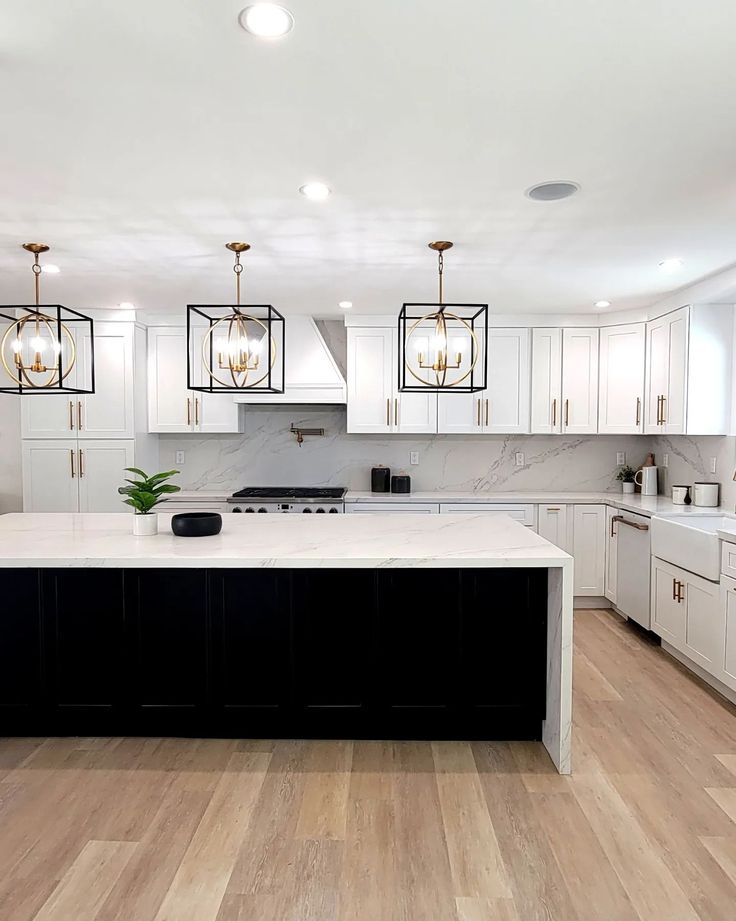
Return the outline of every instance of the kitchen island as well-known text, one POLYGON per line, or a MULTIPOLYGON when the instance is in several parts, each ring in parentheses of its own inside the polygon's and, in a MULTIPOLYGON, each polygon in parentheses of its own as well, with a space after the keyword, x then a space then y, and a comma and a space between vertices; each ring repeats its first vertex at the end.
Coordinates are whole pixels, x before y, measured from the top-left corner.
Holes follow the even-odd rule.
POLYGON ((570 771, 572 595, 572 557, 506 516, 458 515, 289 516, 225 517, 221 535, 197 539, 176 538, 168 531, 168 515, 160 515, 160 535, 134 538, 129 514, 11 514, 0 517, 0 563, 4 597, 0 625, 0 732, 6 734, 153 734, 206 736, 287 737, 541 739, 558 769, 570 771))

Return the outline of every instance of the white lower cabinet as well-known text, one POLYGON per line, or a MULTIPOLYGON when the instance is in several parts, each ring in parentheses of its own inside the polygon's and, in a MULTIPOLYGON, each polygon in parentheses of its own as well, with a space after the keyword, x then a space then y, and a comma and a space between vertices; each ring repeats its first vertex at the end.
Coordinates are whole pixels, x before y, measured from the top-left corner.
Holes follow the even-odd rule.
POLYGON ((394 502, 372 502, 370 503, 346 503, 345 509, 346 513, 375 513, 373 512, 392 513, 433 514, 438 513, 439 508, 438 504, 432 503, 394 502))
POLYGON ((720 655, 723 649, 723 611, 720 602, 720 585, 689 573, 680 568, 652 557, 652 630, 663 639, 706 671, 716 677, 720 677, 720 655))
POLYGON ((606 505, 574 505, 574 530, 573 545, 574 567, 574 596, 604 596, 605 586, 605 551, 606 505))
POLYGON ((539 505, 538 510, 538 534, 566 552, 570 551, 568 511, 568 505, 539 505))
POLYGON ((723 653, 721 673, 718 677, 729 687, 736 690, 736 580, 726 576, 722 576, 720 589, 721 593, 721 608, 724 619, 723 653))
POLYGON ((613 603, 616 604, 617 568, 618 544, 618 536, 616 527, 614 526, 613 517, 619 513, 617 509, 610 507, 606 507, 606 544, 605 567, 605 597, 613 603))
POLYGON ((56 439, 52 440, 25 440, 23 444, 23 472, 24 512, 124 512, 125 507, 117 490, 126 475, 123 468, 134 465, 135 440, 89 440, 85 441, 56 439))
POLYGON ((440 503, 439 510, 441 514, 476 514, 481 513, 495 515, 507 515, 525 526, 533 528, 536 526, 536 506, 532 504, 509 504, 473 502, 465 503, 440 503))

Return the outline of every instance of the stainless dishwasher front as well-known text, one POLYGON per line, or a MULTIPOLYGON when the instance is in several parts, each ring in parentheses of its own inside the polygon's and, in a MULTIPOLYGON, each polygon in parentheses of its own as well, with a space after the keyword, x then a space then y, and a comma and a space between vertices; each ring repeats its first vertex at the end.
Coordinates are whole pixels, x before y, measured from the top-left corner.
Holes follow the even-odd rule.
POLYGON ((616 607, 619 612, 647 629, 651 629, 650 600, 650 575, 651 571, 650 548, 650 520, 645 516, 623 511, 612 517, 612 527, 616 529, 617 546, 616 599, 616 607))

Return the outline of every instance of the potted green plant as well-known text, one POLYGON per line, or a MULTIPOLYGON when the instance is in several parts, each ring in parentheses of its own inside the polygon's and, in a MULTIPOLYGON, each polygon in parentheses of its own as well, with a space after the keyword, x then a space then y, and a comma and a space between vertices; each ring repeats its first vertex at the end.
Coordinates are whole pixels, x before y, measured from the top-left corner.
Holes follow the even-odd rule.
POLYGON ((622 482, 622 490, 624 494, 630 494, 635 492, 635 483, 634 479, 636 472, 634 468, 628 465, 622 465, 619 469, 616 475, 616 479, 622 482))
POLYGON ((128 485, 118 487, 118 492, 126 497, 123 501, 134 509, 133 528, 133 534, 137 536, 151 536, 157 533, 157 516, 154 510, 155 506, 166 500, 167 495, 181 491, 180 487, 164 482, 180 472, 176 470, 160 472, 150 476, 138 468, 125 468, 127 472, 135 474, 138 479, 125 478, 128 485))

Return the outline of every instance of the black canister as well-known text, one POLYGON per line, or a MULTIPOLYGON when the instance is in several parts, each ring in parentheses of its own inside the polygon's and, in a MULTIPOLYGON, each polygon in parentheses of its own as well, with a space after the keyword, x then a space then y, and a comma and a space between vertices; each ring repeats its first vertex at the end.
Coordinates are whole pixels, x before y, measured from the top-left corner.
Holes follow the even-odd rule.
POLYGON ((391 492, 398 494, 409 494, 411 491, 411 477, 408 475, 402 474, 400 475, 395 475, 391 477, 391 492))
POLYGON ((391 479, 390 468, 380 465, 371 469, 371 491, 374 493, 389 493, 391 486, 391 479))

